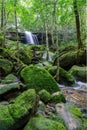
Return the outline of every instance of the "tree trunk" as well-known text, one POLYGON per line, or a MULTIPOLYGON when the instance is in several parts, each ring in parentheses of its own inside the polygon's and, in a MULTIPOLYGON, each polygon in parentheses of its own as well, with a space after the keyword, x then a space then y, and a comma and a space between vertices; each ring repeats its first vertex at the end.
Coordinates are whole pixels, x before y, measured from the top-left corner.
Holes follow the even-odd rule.
POLYGON ((81 38, 80 25, 79 14, 77 4, 77 0, 73 0, 73 4, 75 16, 76 24, 77 37, 78 45, 78 49, 82 48, 82 44, 83 46, 81 38))
POLYGON ((46 25, 46 60, 49 60, 49 47, 48 38, 48 34, 47 23, 46 23, 45 27, 46 25))
POLYGON ((2 0, 1 5, 2 6, 1 9, 1 32, 3 37, 1 42, 2 46, 3 47, 4 47, 5 41, 5 28, 4 30, 5 22, 4 20, 5 16, 5 5, 4 0, 2 0))
POLYGON ((14 5, 14 12, 15 22, 16 34, 17 45, 18 55, 18 64, 19 62, 19 48, 18 35, 18 30, 17 17, 17 13, 16 8, 17 4, 17 0, 15 0, 14 5))
POLYGON ((54 28, 56 32, 55 36, 56 34, 56 47, 57 61, 57 71, 55 77, 58 82, 59 80, 59 51, 58 38, 58 28, 56 16, 56 10, 57 0, 54 0, 54 10, 53 14, 54 20, 54 28))

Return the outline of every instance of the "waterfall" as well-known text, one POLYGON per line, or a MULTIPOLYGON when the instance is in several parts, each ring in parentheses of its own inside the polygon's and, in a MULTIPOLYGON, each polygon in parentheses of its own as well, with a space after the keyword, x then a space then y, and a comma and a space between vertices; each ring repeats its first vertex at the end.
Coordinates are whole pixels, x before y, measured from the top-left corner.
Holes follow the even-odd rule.
POLYGON ((26 31, 24 32, 25 34, 26 42, 29 44, 39 44, 38 40, 36 35, 35 35, 30 32, 26 31))

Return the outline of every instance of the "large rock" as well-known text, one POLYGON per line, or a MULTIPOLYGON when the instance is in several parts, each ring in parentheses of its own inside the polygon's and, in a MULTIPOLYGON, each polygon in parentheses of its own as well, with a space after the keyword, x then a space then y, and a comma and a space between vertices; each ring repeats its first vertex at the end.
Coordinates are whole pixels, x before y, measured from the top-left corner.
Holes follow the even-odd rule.
POLYGON ((66 100, 64 96, 61 92, 55 92, 57 93, 53 93, 51 96, 51 98, 50 102, 53 103, 57 104, 58 103, 64 102, 65 104, 66 100))
POLYGON ((21 128, 21 130, 24 125, 28 120, 31 114, 33 114, 35 109, 36 109, 37 101, 37 97, 35 92, 32 88, 31 90, 28 90, 24 92, 14 100, 13 100, 12 104, 7 105, 3 106, 5 105, 0 105, 0 130, 16 130, 21 128))
POLYGON ((18 81, 17 77, 15 75, 11 74, 8 75, 0 82, 5 84, 8 83, 13 83, 18 81))
POLYGON ((17 81, 16 83, 6 84, 0 84, 0 96, 8 92, 14 90, 12 91, 19 89, 20 89, 20 85, 17 81))
POLYGON ((79 129, 77 130, 83 129, 82 122, 83 124, 82 119, 82 114, 79 108, 74 105, 70 104, 66 103, 68 104, 57 104, 56 107, 56 111, 63 119, 68 130, 76 130, 79 129))
POLYGON ((48 92, 53 93, 60 90, 57 84, 57 83, 54 78, 50 75, 48 71, 43 68, 42 68, 38 66, 32 66, 34 65, 26 67, 21 71, 21 76, 23 79, 28 89, 30 88, 34 88, 36 91, 37 92, 38 92, 43 89, 47 90, 48 92))
POLYGON ((29 122, 25 127, 24 130, 66 130, 66 128, 62 125, 64 124, 59 123, 59 122, 48 119, 41 116, 38 117, 32 118, 31 118, 29 122))
POLYGON ((57 81, 58 82, 62 84, 65 84, 70 85, 74 83, 75 83, 74 78, 69 72, 60 67, 58 68, 59 70, 59 81, 57 80, 58 78, 56 76, 57 70, 57 66, 52 66, 51 68, 50 66, 48 70, 50 74, 54 76, 57 81))
MULTIPOLYGON (((86 50, 85 49, 81 49, 79 50, 74 50, 68 51, 64 53, 61 54, 59 58, 60 62, 60 66, 65 69, 68 70, 74 65, 80 65, 78 64, 83 65, 83 64, 86 65, 86 50)), ((57 63, 57 58, 55 58, 54 65, 58 64, 57 63)))
POLYGON ((40 98, 44 103, 48 103, 50 101, 51 97, 50 93, 44 89, 40 91, 38 92, 40 93, 38 93, 40 97, 40 98))
POLYGON ((70 70, 69 72, 78 80, 85 81, 87 80, 87 67, 86 66, 82 67, 74 65, 70 70))
POLYGON ((9 74, 11 71, 13 67, 13 66, 12 62, 6 59, 0 59, 0 74, 1 76, 7 74, 9 74))

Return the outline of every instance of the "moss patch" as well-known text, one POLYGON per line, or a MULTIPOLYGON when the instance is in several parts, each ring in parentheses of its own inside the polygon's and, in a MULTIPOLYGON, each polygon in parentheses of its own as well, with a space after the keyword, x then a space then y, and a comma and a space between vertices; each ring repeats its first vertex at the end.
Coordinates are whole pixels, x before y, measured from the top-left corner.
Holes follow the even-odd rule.
POLYGON ((36 90, 31 89, 33 90, 28 90, 24 92, 16 98, 13 100, 12 104, 6 105, 7 106, 0 105, 0 130, 15 130, 22 127, 28 119, 27 117, 29 117, 34 111, 34 107, 36 110, 37 97, 35 91, 36 90))
POLYGON ((21 76, 24 80, 26 84, 28 89, 30 88, 34 88, 36 91, 37 92, 38 92, 43 89, 47 90, 48 92, 53 93, 60 90, 54 78, 50 75, 48 71, 47 71, 43 68, 38 67, 40 66, 32 66, 34 65, 26 67, 21 71, 21 76))
POLYGON ((87 76, 87 67, 86 66, 82 67, 74 65, 70 70, 69 72, 79 80, 84 81, 86 81, 87 79, 86 80, 87 76))
POLYGON ((17 77, 12 74, 7 75, 4 79, 4 81, 3 79, 1 83, 11 83, 17 81, 17 77))
POLYGON ((61 92, 57 92, 53 94, 52 94, 50 102, 57 104, 58 103, 64 102, 65 104, 66 100, 64 96, 61 92))
POLYGON ((0 59, 0 69, 4 71, 4 74, 9 74, 11 71, 13 67, 13 66, 12 62, 6 59, 0 59))
POLYGON ((3 93, 4 94, 10 91, 11 90, 20 89, 20 86, 18 82, 15 83, 7 84, 8 85, 4 84, 6 85, 1 85, 0 90, 0 97, 3 93))
POLYGON ((24 129, 25 130, 65 130, 67 129, 63 126, 64 125, 60 123, 49 119, 45 118, 41 116, 40 116, 38 117, 37 117, 30 119, 29 123, 28 123, 24 129))
POLYGON ((39 93, 38 93, 40 97, 41 100, 45 103, 47 103, 51 98, 51 97, 50 93, 43 89, 44 90, 39 91, 39 93))
MULTIPOLYGON (((75 81, 74 82, 74 77, 67 71, 60 67, 59 68, 59 81, 57 82, 63 83, 61 84, 66 84, 70 85, 74 83, 75 81)), ((57 66, 53 66, 52 68, 51 66, 48 70, 51 75, 55 76, 57 71, 57 66)), ((57 80, 57 78, 55 79, 57 80)))

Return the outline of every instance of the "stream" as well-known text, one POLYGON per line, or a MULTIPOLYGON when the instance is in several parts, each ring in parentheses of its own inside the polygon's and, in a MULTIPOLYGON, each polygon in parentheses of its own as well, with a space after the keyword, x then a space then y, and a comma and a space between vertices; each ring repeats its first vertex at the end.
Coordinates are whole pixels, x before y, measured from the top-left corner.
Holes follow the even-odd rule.
POLYGON ((87 118, 87 83, 79 81, 75 81, 75 84, 72 86, 71 87, 69 86, 62 85, 58 84, 61 89, 62 93, 64 94, 66 98, 66 102, 75 104, 76 105, 80 108, 83 114, 84 115, 82 116, 87 118))

